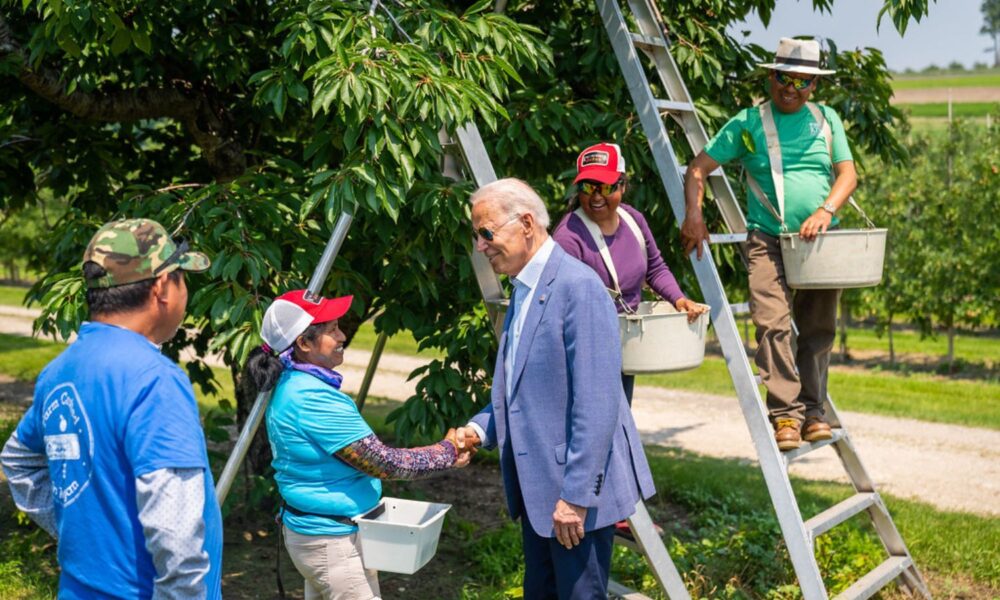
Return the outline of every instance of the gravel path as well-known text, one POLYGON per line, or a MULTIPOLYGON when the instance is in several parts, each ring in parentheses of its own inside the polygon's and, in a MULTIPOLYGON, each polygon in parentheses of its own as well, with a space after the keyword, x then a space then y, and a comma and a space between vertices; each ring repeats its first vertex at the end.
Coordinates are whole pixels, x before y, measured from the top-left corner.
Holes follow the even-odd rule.
MULTIPOLYGON (((927 502, 941 509, 965 511, 983 515, 1000 516, 1000 431, 941 424, 841 411, 841 416, 868 471, 879 490, 927 502)), ((641 377, 635 392, 633 411, 645 443, 676 447, 707 456, 755 461, 756 456, 736 398, 641 386, 641 377)), ((415 383, 406 379, 410 372, 424 363, 421 359, 384 353, 370 391, 372 395, 403 401, 414 393, 415 383)), ((794 462, 790 473, 807 479, 847 481, 833 448, 826 447, 794 462)), ((345 391, 357 392, 370 356, 368 351, 348 349, 342 371, 345 376, 345 391)), ((0 307, 0 332, 29 335, 33 311, 0 307)))
POLYGON ((947 103, 950 91, 952 103, 991 102, 1000 102, 1000 87, 961 87, 947 88, 936 88, 906 89, 895 91, 891 101, 894 104, 947 103))

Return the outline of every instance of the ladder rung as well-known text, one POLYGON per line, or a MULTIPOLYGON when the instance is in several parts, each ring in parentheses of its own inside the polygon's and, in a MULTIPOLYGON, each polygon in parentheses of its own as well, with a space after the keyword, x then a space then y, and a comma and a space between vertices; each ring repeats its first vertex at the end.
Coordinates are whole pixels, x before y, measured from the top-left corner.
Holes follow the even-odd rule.
POLYGON ((876 503, 879 496, 873 492, 858 493, 827 509, 806 521, 805 526, 810 533, 813 539, 861 512, 876 503))
MULTIPOLYGON (((709 173, 709 177, 720 177, 724 176, 723 168, 720 166, 715 169, 709 173)), ((679 171, 682 178, 686 175, 687 165, 682 165, 679 167, 679 171)))
POLYGON ((641 48, 647 49, 662 48, 666 48, 667 46, 663 39, 658 37, 650 36, 634 32, 630 32, 630 36, 635 46, 641 48))
POLYGON ((820 448, 830 445, 842 439, 845 435, 844 430, 839 428, 833 428, 831 439, 817 442, 804 442, 799 448, 783 452, 782 455, 785 461, 786 465, 793 460, 820 448))
POLYGON ((741 233, 728 233, 710 234, 709 239, 710 244, 718 244, 741 243, 746 242, 748 233, 743 232, 741 233))
POLYGON ((750 310, 748 301, 741 303, 736 303, 730 304, 730 308, 734 316, 737 316, 745 314, 749 314, 750 310))
POLYGON ((635 539, 630 534, 626 534, 620 531, 616 531, 613 539, 615 543, 623 546, 633 551, 641 554, 642 552, 635 539))
POLYGON ((906 556, 892 556, 834 598, 837 600, 863 600, 868 598, 898 576, 904 571, 912 566, 912 560, 906 556))
POLYGON ((624 600, 651 600, 651 598, 614 581, 615 580, 608 580, 608 592, 615 597, 624 600))
POLYGON ((685 112, 690 113, 694 112, 694 107, 692 103, 688 102, 679 102, 667 100, 657 99, 654 101, 654 105, 660 113, 685 112))

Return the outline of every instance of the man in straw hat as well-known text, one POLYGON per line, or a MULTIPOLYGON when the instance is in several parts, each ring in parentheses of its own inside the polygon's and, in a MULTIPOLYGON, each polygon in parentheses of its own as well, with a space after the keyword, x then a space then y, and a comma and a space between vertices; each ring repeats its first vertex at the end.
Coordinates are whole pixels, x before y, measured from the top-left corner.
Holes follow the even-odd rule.
POLYGON ((820 49, 818 41, 781 38, 774 62, 759 65, 769 70, 768 80, 770 101, 743 110, 726 123, 689 166, 685 178, 686 214, 680 236, 686 252, 696 250, 699 260, 709 236, 701 211, 707 176, 722 164, 738 160, 745 169, 748 190, 747 241, 751 314, 756 327, 757 350, 755 360, 767 392, 767 403, 778 447, 783 451, 799 447, 803 439, 812 442, 830 439, 833 433, 824 418, 828 364, 834 339, 839 290, 791 290, 786 283, 778 237, 781 232, 797 232, 807 242, 838 223, 835 215, 856 187, 856 171, 841 120, 833 109, 807 102, 820 77, 835 71, 820 69, 820 49), (793 352, 792 315, 799 329, 793 352))
POLYGON ((175 243, 161 225, 148 219, 130 219, 106 224, 92 238, 83 256, 83 273, 91 321, 83 323, 74 342, 42 371, 35 384, 34 400, 0 455, 16 505, 58 540, 59 598, 220 598, 222 526, 197 406, 190 381, 180 368, 160 353, 159 346, 174 336, 184 317, 188 295, 183 272, 201 272, 211 265, 205 254, 189 251, 186 243, 175 243))

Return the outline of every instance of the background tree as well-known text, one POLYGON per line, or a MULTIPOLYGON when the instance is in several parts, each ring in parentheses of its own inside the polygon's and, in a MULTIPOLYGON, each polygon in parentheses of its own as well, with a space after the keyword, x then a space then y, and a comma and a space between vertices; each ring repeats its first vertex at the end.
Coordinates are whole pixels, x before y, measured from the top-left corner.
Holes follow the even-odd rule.
MULTIPOLYGON (((466 417, 485 402, 493 340, 472 275, 466 201, 470 186, 441 177, 438 130, 473 120, 481 125, 498 172, 529 179, 559 217, 577 151, 599 138, 624 143, 632 177, 631 201, 649 216, 652 228, 689 292, 697 288, 676 246, 674 223, 600 19, 591 3, 511 1, 505 16, 490 13, 491 4, 421 0, 385 9, 367 2, 256 1, 183 3, 38 0, 0 0, 0 123, 12 134, 39 140, 0 157, 0 168, 18 170, 17 182, 1 189, 3 210, 30 204, 43 191, 65 203, 65 212, 43 251, 30 257, 35 270, 45 275, 31 294, 46 310, 37 327, 65 336, 84 318, 78 260, 85 242, 102 221, 123 216, 154 216, 214 257, 209 275, 192 277, 189 330, 165 348, 174 356, 183 347, 222 354, 238 386, 237 415, 242 418, 252 400, 239 382, 239 367, 255 343, 262 311, 278 292, 305 285, 335 218, 343 209, 355 212, 355 222, 324 293, 354 293, 357 299, 347 330, 372 317, 379 332, 411 331, 423 347, 443 348, 448 355, 421 371, 417 394, 392 416, 403 435, 437 431, 466 417), (411 43, 395 28, 393 18, 413 37, 411 43)), ((774 51, 748 44, 728 29, 755 11, 767 23, 775 0, 661 2, 683 74, 711 130, 762 93, 764 80, 754 66, 774 51)), ((886 67, 877 49, 841 51, 827 39, 828 61, 839 72, 816 96, 840 110, 856 150, 895 160, 904 154, 892 131, 901 114, 890 106, 886 67)), ((899 30, 927 12, 927 0, 886 0, 884 11, 899 30)), ((211 388, 211 372, 198 360, 187 366, 195 381, 211 388)), ((266 450, 251 456, 257 473, 266 462, 266 450)), ((744 274, 730 277, 734 292, 745 288, 744 274)), ((813 0, 817 10, 831 11, 832 0, 813 0)), ((738 261, 724 254, 732 275, 738 261)))
POLYGON ((993 44, 993 68, 1000 68, 1000 0, 983 0, 981 7, 984 22, 980 32, 991 37, 993 44))

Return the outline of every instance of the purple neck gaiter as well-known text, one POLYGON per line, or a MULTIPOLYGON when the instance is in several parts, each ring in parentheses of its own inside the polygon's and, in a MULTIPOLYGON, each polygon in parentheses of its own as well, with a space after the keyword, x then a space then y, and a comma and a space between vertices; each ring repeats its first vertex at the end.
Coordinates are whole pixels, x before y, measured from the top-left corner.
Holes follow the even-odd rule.
POLYGON ((294 359, 294 347, 291 347, 278 355, 286 369, 292 369, 309 374, 317 378, 338 390, 341 388, 343 376, 334 370, 329 369, 310 363, 299 362, 294 359))

